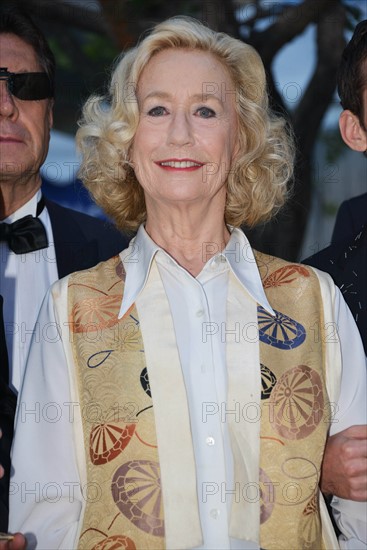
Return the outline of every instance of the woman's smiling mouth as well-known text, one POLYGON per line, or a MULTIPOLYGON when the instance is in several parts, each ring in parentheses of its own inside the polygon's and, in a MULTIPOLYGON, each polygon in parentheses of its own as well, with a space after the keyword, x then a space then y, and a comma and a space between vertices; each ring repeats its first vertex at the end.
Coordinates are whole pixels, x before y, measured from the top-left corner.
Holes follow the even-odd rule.
POLYGON ((165 169, 172 170, 196 170, 202 167, 204 164, 194 160, 190 159, 169 159, 161 161, 156 161, 157 165, 165 169))

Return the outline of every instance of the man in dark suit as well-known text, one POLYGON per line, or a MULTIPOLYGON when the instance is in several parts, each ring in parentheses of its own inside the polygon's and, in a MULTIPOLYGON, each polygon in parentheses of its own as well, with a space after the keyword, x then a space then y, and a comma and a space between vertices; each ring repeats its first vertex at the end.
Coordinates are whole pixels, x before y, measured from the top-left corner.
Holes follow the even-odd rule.
MULTIPOLYGON (((367 193, 343 203, 339 209, 330 246, 303 261, 303 263, 313 266, 329 273, 341 291, 357 323, 367 355, 367 193)), ((343 109, 339 119, 339 125, 342 138, 351 149, 366 154, 367 148, 367 19, 358 24, 351 39, 343 53, 338 76, 338 91, 343 109)), ((335 483, 339 497, 363 501, 367 500, 367 474, 366 470, 367 448, 367 426, 355 426, 330 438, 324 460, 322 482, 322 490, 326 493, 335 493, 335 483), (332 473, 332 480, 328 473, 332 473)))
MULTIPOLYGON (((367 192, 342 203, 338 212, 330 246, 302 261, 329 273, 341 290, 357 322, 367 356, 367 304, 366 300, 367 278, 367 246, 366 237, 367 215, 367 192)), ((343 110, 339 119, 339 126, 341 135, 346 145, 355 151, 367 154, 367 19, 357 25, 352 37, 343 53, 338 74, 338 92, 343 110)))
POLYGON ((311 265, 329 273, 340 289, 354 317, 360 332, 366 355, 367 355, 367 228, 367 193, 366 193, 343 202, 339 208, 330 245, 316 254, 302 262, 311 265))
MULTIPOLYGON (((337 215, 331 241, 336 243, 340 242, 353 240, 360 230, 367 222, 367 192, 363 194, 344 201, 340 206, 337 215)), ((367 188, 367 179, 365 184, 367 188)))
MULTIPOLYGON (((37 314, 46 291, 53 282, 73 271, 87 268, 118 253, 127 246, 128 240, 108 223, 62 207, 43 198, 41 190, 40 168, 46 158, 53 118, 55 60, 43 35, 28 16, 19 9, 0 9, 0 293, 4 301, 3 313, 5 330, 2 334, 2 351, 8 350, 9 368, 4 353, 1 358, 1 419, 4 433, 0 448, 0 462, 5 468, 6 475, 0 483, 0 497, 3 507, 7 508, 7 485, 9 481, 9 454, 15 398, 21 384, 31 337, 48 337, 45 328, 36 326, 37 314)), ((4 532, 7 528, 7 515, 2 510, 0 527, 4 532)))

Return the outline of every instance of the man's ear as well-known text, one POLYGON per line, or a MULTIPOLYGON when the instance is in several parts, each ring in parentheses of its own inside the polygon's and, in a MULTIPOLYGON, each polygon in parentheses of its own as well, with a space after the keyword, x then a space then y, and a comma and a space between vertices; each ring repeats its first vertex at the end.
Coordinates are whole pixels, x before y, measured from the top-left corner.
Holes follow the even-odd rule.
POLYGON ((344 110, 341 114, 339 118, 339 126, 341 135, 345 143, 352 149, 356 151, 362 152, 366 151, 367 147, 367 135, 366 130, 363 129, 357 116, 349 110, 344 110))

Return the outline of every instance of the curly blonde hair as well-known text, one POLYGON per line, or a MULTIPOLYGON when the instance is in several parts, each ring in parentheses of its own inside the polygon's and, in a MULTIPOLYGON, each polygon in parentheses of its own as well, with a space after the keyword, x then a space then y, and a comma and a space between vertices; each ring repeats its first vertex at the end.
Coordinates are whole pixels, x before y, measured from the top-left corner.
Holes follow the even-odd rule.
POLYGON ((136 87, 143 69, 154 55, 163 50, 172 48, 195 49, 212 54, 227 68, 234 84, 236 92, 235 106, 238 116, 239 153, 228 175, 225 222, 237 227, 244 223, 250 227, 267 220, 283 205, 288 192, 288 185, 293 173, 294 150, 292 136, 283 118, 274 115, 269 108, 264 66, 258 53, 249 45, 222 33, 215 32, 194 19, 182 16, 172 18, 155 26, 150 34, 143 39, 137 46, 120 57, 113 72, 108 96, 91 96, 85 104, 77 133, 77 144, 83 155, 79 175, 97 203, 121 230, 136 230, 146 219, 147 214, 143 190, 129 161, 129 150, 133 142, 139 119, 136 87))

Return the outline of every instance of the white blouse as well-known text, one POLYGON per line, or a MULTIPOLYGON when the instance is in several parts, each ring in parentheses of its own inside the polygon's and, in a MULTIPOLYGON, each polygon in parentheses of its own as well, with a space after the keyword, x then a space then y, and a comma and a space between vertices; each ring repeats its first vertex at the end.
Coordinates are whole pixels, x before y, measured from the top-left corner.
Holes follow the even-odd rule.
MULTIPOLYGON (((193 277, 153 242, 142 227, 121 256, 126 272, 126 284, 120 312, 121 317, 135 301, 138 310, 149 297, 145 295, 153 261, 158 268, 171 310, 187 395, 196 468, 200 520, 203 537, 202 549, 258 549, 256 542, 247 542, 229 537, 228 521, 231 501, 235 496, 233 488, 233 465, 225 418, 239 413, 227 403, 226 346, 228 339, 241 340, 257 361, 259 349, 256 333, 256 317, 244 327, 226 318, 230 271, 244 291, 244 300, 260 304, 269 314, 273 311, 266 298, 251 247, 242 231, 234 229, 227 247, 210 258, 197 278, 193 277)), ((67 277, 55 285, 46 297, 38 320, 46 335, 42 342, 33 342, 18 407, 13 459, 14 474, 11 481, 10 500, 10 530, 30 533, 30 546, 45 549, 61 548, 69 550, 76 547, 84 504, 83 490, 85 468, 81 441, 75 441, 74 423, 80 423, 80 410, 72 397, 66 365, 72 363, 67 327, 61 327, 54 301, 66 309, 67 277)), ((334 434, 352 425, 366 423, 366 371, 364 354, 357 327, 339 291, 335 286, 334 321, 330 326, 331 338, 341 351, 343 363, 339 396, 329 434, 334 434)), ((334 506, 338 511, 338 519, 342 532, 340 543, 342 548, 366 548, 366 504, 334 499, 334 506)), ((248 409, 247 413, 252 416, 257 411, 248 409)), ((333 365, 326 365, 329 376, 333 365)), ((159 319, 159 306, 155 314, 159 319)))

